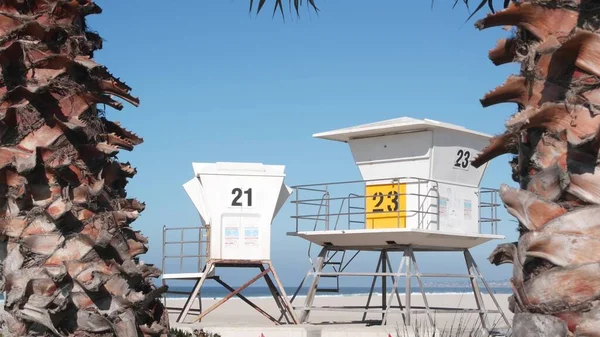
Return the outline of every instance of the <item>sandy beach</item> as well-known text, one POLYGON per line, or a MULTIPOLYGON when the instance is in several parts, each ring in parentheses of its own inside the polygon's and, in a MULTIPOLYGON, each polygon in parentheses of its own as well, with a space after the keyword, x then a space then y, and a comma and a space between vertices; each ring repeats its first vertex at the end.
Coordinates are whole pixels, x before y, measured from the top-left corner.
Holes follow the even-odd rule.
MULTIPOLYGON (((197 327, 202 327, 209 331, 211 327, 254 327, 275 326, 272 322, 247 304, 234 297, 204 317, 200 323, 193 325, 197 327)), ((302 325, 315 328, 335 325, 364 327, 368 324, 356 322, 362 320, 363 313, 358 311, 350 312, 343 312, 330 310, 312 311, 307 324, 302 325)), ((456 328, 460 325, 469 329, 479 326, 477 314, 437 313, 433 316, 439 331, 449 331, 452 327, 456 328)), ((476 304, 473 294, 467 293, 463 294, 428 294, 427 297, 430 307, 454 307, 476 309, 476 304)), ((314 301, 314 306, 364 306, 367 302, 367 296, 318 296, 314 301)), ((273 298, 257 298, 251 300, 274 317, 279 318, 279 312, 273 298)), ((401 328, 404 324, 402 315, 399 309, 391 309, 388 318, 388 326, 401 328)), ((495 295, 497 300, 508 319, 512 321, 512 314, 508 309, 508 294, 495 295)), ((488 316, 488 320, 492 326, 502 327, 506 326, 500 315, 491 313, 488 316)), ((413 326, 426 324, 427 316, 423 313, 417 313, 412 315, 411 319, 413 326)), ((423 299, 421 294, 412 294, 411 299, 413 306, 423 306, 423 299)), ((185 301, 181 299, 167 299, 167 306, 172 307, 182 307, 185 301)), ((487 309, 492 310, 496 309, 491 297, 484 294, 484 301, 487 309)), ((220 299, 202 299, 204 311, 220 299)), ((381 320, 381 313, 369 313, 366 320, 381 320)), ((295 307, 303 306, 305 297, 297 297, 292 304, 295 307)), ((381 305, 381 296, 374 295, 371 302, 372 306, 381 305)), ((177 311, 171 310, 170 315, 171 322, 176 326, 177 311)), ((188 315, 186 321, 191 323, 197 316, 197 311, 188 315)), ((400 293, 401 303, 406 303, 405 295, 400 293)), ((193 308, 198 310, 198 301, 196 301, 193 308)), ((296 314, 300 317, 300 310, 296 309, 296 314)), ((395 298, 392 305, 397 306, 395 298)))

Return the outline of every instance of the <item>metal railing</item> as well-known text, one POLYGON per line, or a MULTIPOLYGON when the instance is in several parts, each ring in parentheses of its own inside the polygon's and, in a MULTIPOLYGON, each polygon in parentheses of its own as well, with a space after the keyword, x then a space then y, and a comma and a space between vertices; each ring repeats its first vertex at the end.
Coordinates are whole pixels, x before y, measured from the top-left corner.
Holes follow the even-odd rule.
MULTIPOLYGON (((419 229, 440 230, 440 203, 439 184, 436 180, 410 177, 393 178, 337 182, 292 186, 295 198, 290 202, 295 205, 295 215, 290 216, 295 222, 295 232, 363 229, 367 228, 367 221, 374 214, 390 217, 397 217, 396 227, 402 228, 410 218, 415 218, 419 229), (388 209, 378 211, 368 210, 366 206, 368 198, 406 198, 406 208, 388 209), (379 194, 366 194, 366 187, 371 185, 392 185, 398 187, 393 193, 383 196, 379 194), (404 193, 400 188, 401 184, 405 186, 404 193)), ((497 224, 500 220, 498 216, 497 207, 501 205, 499 202, 498 189, 480 188, 477 193, 479 205, 472 205, 479 208, 479 233, 483 233, 483 225, 489 224, 489 234, 497 234, 497 224)))
MULTIPOLYGON (((176 227, 170 228, 163 226, 162 266, 161 264, 162 274, 161 281, 163 286, 167 285, 168 279, 163 278, 165 275, 170 274, 197 273, 202 272, 209 255, 210 249, 210 232, 209 228, 203 226, 189 227, 176 227), (192 259, 191 263, 187 262, 192 259)), ((190 291, 182 291, 170 289, 165 294, 178 295, 189 295, 190 291)), ((180 311, 180 308, 167 307, 167 296, 163 296, 163 305, 168 309, 180 311)), ((179 279, 178 282, 193 281, 197 281, 194 279, 179 279)))
POLYGON ((340 229, 340 223, 346 223, 345 229, 364 229, 367 215, 372 214, 388 214, 397 216, 399 228, 402 219, 413 217, 417 217, 421 227, 428 226, 427 220, 438 223, 439 211, 430 205, 432 200, 436 203, 439 198, 437 191, 438 185, 436 181, 419 178, 391 178, 385 179, 362 180, 293 186, 295 199, 290 202, 295 204, 296 214, 291 217, 295 219, 296 233, 300 230, 301 225, 305 225, 307 220, 315 221, 311 230, 317 230, 319 224, 323 224, 323 230, 335 230, 340 229), (395 185, 397 188, 389 198, 416 198, 418 207, 414 208, 398 209, 399 210, 366 211, 365 202, 368 198, 385 198, 386 196, 373 194, 355 193, 358 189, 364 191, 366 185, 376 185, 379 184, 395 185), (400 192, 400 185, 417 187, 404 193, 400 192), (333 214, 330 209, 338 209, 333 214))
POLYGON ((202 226, 192 227, 177 227, 169 228, 163 225, 162 270, 164 274, 174 273, 195 272, 201 272, 209 255, 209 233, 206 227, 202 226), (191 264, 187 261, 192 260, 191 264), (176 270, 172 269, 176 266, 176 270))
POLYGON ((498 234, 498 229, 497 225, 501 220, 498 216, 498 207, 502 205, 499 201, 499 190, 489 188, 481 187, 478 192, 479 198, 479 232, 483 234, 483 224, 490 224, 490 234, 498 234))

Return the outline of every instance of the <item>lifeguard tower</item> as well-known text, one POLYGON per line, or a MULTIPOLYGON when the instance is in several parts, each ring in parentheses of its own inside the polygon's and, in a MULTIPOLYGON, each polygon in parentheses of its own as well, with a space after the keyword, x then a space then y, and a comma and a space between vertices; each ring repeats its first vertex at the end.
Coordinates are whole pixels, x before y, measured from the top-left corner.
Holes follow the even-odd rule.
MULTIPOLYGON (((192 293, 182 292, 189 296, 176 321, 183 323, 197 298, 199 303, 199 315, 196 320, 200 319, 235 295, 278 325, 280 320, 275 318, 240 293, 258 279, 264 278, 283 316, 288 323, 297 324, 297 319, 289 300, 273 266, 270 257, 271 223, 292 192, 290 188, 284 184, 284 165, 264 165, 260 163, 242 163, 218 162, 216 163, 192 163, 195 177, 183 185, 184 188, 200 215, 202 227, 163 228, 163 285, 168 281, 194 281, 192 293), (258 268, 261 272, 236 290, 216 275, 217 269, 226 268, 258 268), (225 297, 206 310, 202 310, 200 293, 205 280, 213 280, 231 292, 225 297), (169 259, 179 263, 179 271, 174 273, 165 271, 169 259), (193 264, 185 264, 184 259, 195 259, 193 264), (193 253, 189 252, 189 248, 198 249, 193 253)), ((176 291, 170 293, 182 293, 176 291)))
POLYGON ((349 145, 355 162, 363 180, 294 186, 295 198, 292 202, 296 209, 295 219, 296 231, 287 234, 310 240, 309 251, 311 267, 294 295, 293 300, 308 278, 313 277, 304 305, 296 308, 300 310, 302 323, 306 323, 312 310, 363 311, 363 322, 368 313, 381 313, 381 325, 386 324, 390 311, 397 310, 402 314, 406 325, 411 325, 411 312, 426 312, 429 322, 434 325, 433 312, 466 312, 479 314, 484 329, 491 330, 486 316, 491 313, 500 314, 507 325, 510 325, 468 249, 505 236, 497 235, 497 190, 481 188, 480 184, 487 165, 477 168, 470 165, 470 161, 489 143, 490 136, 458 126, 427 119, 421 120, 404 117, 395 119, 315 134, 316 138, 344 142, 349 145), (429 307, 422 280, 428 277, 466 278, 472 287, 477 305, 475 309, 429 307), (374 277, 365 307, 337 307, 312 305, 317 292, 339 292, 339 279, 343 276, 361 276, 374 277), (414 252, 460 252, 467 268, 468 274, 426 274, 420 272, 414 252), (376 272, 346 272, 347 265, 362 251, 380 252, 376 272), (423 297, 424 307, 411 306, 411 282, 415 277, 423 297), (484 304, 478 280, 486 287, 496 306, 496 310, 487 310, 484 304), (377 277, 381 279, 382 304, 378 306, 370 304, 377 277), (397 269, 393 270, 389 256, 396 252, 403 254, 397 269), (406 303, 401 303, 398 289, 402 278, 406 292, 406 303), (313 244, 321 248, 317 258, 311 258, 310 249, 313 244), (324 278, 334 279, 336 286, 325 287, 320 285, 324 278), (387 293, 387 277, 392 281, 391 297, 387 293), (391 305, 395 296, 397 305, 391 305), (348 260, 347 252, 353 252, 348 260), (486 234, 483 227, 489 227, 486 234))

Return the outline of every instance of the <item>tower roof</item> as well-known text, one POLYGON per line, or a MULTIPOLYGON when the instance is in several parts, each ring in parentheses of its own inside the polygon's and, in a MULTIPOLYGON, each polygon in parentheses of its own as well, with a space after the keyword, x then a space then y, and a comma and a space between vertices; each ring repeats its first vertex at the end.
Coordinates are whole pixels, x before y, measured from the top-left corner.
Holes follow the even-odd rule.
POLYGON ((441 129, 452 130, 471 134, 491 139, 490 135, 472 130, 456 125, 437 121, 429 119, 417 119, 409 117, 400 117, 371 123, 328 131, 314 134, 313 137, 318 138, 346 142, 352 139, 373 137, 399 133, 426 130, 441 129))

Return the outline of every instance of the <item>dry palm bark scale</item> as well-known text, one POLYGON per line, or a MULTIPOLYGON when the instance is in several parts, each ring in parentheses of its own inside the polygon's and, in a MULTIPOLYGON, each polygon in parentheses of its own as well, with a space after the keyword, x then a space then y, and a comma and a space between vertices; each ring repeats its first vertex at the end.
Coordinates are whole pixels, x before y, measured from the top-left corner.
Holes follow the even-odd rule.
POLYGON ((144 204, 126 196, 125 185, 137 171, 127 163, 118 162, 116 155, 121 150, 131 150, 143 140, 117 123, 107 120, 97 103, 120 110, 123 106, 114 97, 138 106, 138 99, 130 95, 130 88, 92 60, 93 52, 102 46, 101 36, 86 29, 86 15, 101 13, 101 9, 89 0, 2 0, 0 4, 0 188, 0 231, 1 287, 6 293, 2 323, 4 336, 166 336, 168 327, 167 312, 158 299, 165 289, 155 287, 151 279, 160 276, 160 271, 151 265, 140 263, 137 257, 147 251, 147 239, 129 226, 144 209, 144 204))

